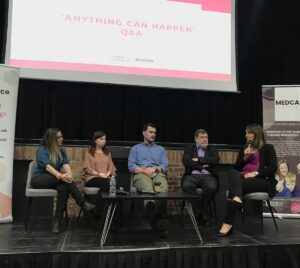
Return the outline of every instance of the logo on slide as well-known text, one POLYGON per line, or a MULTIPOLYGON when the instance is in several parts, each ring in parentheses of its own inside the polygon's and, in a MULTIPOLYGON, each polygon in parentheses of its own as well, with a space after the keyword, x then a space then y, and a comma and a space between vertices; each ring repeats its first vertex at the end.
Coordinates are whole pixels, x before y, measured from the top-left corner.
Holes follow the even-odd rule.
POLYGON ((10 92, 8 91, 10 90, 0 89, 0 94, 3 95, 9 95, 10 92))
POLYGON ((6 115, 6 113, 4 112, 0 112, 0 119, 5 117, 6 115))

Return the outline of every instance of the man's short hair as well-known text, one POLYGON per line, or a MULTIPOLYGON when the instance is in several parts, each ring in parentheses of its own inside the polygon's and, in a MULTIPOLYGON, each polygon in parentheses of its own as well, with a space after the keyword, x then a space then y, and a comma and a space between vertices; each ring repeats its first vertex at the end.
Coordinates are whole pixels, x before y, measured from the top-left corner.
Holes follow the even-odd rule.
POLYGON ((149 122, 149 123, 144 124, 142 130, 145 131, 146 131, 148 127, 151 127, 157 129, 156 125, 152 123, 149 122))
POLYGON ((208 134, 206 130, 204 129, 197 129, 194 134, 194 136, 195 138, 199 136, 199 134, 208 134))

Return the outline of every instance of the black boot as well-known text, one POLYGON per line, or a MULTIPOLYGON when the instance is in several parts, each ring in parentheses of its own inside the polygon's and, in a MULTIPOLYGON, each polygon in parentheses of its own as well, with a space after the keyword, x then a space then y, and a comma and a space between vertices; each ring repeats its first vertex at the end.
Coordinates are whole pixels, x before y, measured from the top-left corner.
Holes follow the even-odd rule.
POLYGON ((60 232, 60 228, 61 218, 59 217, 55 217, 53 218, 52 233, 55 234, 59 234, 60 232))
POLYGON ((90 211, 94 209, 95 209, 95 205, 90 203, 86 201, 82 204, 82 209, 86 211, 90 211))

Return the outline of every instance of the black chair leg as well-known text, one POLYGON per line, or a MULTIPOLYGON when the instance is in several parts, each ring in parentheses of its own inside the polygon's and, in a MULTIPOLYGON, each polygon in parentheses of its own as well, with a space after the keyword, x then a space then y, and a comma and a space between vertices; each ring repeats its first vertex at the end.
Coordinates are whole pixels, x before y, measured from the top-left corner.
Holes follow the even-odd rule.
POLYGON ((245 208, 244 210, 245 204, 245 200, 243 200, 242 213, 242 221, 243 225, 245 221, 245 208))
POLYGON ((78 215, 77 218, 77 222, 79 225, 80 218, 83 210, 82 209, 81 207, 78 215))
POLYGON ((278 231, 278 227, 273 213, 273 209, 271 205, 269 200, 266 200, 267 202, 268 207, 272 217, 276 230, 278 231))
POLYGON ((32 202, 33 198, 31 197, 29 197, 28 200, 27 210, 25 216, 24 220, 25 232, 27 232, 28 221, 30 213, 32 202))
POLYGON ((262 235, 264 233, 263 222, 263 202, 261 201, 259 201, 260 205, 259 206, 260 210, 259 213, 260 219, 261 231, 262 235))

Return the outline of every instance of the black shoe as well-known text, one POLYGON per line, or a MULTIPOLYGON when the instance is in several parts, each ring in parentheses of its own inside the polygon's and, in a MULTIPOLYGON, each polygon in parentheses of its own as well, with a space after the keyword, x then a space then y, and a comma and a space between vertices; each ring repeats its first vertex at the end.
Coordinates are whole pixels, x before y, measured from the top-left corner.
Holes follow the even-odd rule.
POLYGON ((233 234, 233 227, 231 227, 229 231, 227 233, 223 233, 219 232, 217 234, 218 237, 225 237, 233 234))
POLYGON ((90 211, 94 209, 95 207, 95 205, 90 203, 86 201, 82 204, 82 209, 86 211, 90 211))
POLYGON ((60 232, 60 218, 56 217, 54 217, 53 222, 52 229, 52 233, 55 234, 59 234, 60 232))
POLYGON ((241 209, 243 204, 242 203, 235 200, 231 200, 234 205, 239 209, 241 209))

